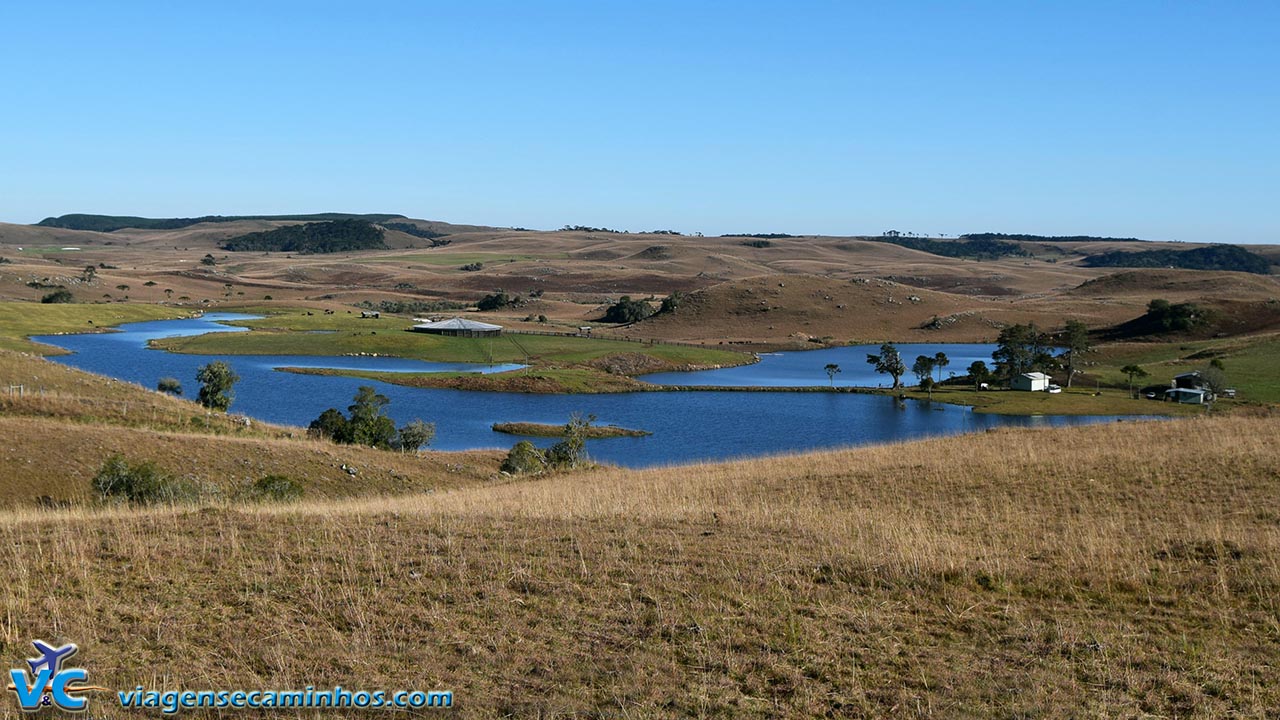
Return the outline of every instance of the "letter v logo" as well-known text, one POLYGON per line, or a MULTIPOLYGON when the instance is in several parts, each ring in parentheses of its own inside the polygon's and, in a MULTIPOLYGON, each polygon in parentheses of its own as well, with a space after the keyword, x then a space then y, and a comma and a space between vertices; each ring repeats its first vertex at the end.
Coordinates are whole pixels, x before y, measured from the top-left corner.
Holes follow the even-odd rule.
POLYGON ((11 669, 10 673, 12 682, 12 688, 17 695, 19 704, 23 711, 33 711, 41 708, 41 702, 45 689, 48 685, 52 674, 51 669, 45 667, 37 675, 33 683, 28 683, 29 675, 27 671, 20 669, 11 669))

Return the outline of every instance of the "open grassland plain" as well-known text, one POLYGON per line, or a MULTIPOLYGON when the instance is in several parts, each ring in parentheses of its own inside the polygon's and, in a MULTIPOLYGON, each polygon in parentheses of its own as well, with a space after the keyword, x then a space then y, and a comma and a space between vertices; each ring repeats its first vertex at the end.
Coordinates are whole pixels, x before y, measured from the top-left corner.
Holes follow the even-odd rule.
POLYGON ((745 462, 640 471, 598 470, 423 494, 281 505, 11 512, 0 516, 0 561, 6 568, 0 650, 20 655, 31 638, 55 636, 78 642, 94 683, 114 688, 343 687, 451 689, 462 717, 1268 717, 1280 704, 1275 672, 1280 650, 1280 521, 1273 498, 1280 487, 1279 419, 1232 416, 1046 430, 1021 430, 745 462))

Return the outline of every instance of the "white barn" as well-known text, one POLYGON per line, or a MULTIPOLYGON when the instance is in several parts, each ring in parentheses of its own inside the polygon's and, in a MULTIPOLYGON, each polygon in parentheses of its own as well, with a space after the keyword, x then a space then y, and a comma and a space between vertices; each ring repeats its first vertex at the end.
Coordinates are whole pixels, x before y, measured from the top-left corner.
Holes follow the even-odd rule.
POLYGON ((1026 391, 1047 391, 1051 382, 1050 378, 1047 374, 1040 372, 1025 373, 1013 378, 1011 385, 1012 389, 1026 391))

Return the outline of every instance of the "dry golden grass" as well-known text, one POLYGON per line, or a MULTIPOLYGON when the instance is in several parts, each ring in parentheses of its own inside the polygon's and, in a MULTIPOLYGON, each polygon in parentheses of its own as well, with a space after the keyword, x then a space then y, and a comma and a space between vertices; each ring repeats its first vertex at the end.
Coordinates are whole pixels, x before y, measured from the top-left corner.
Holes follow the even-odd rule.
POLYGON ((10 513, 0 518, 0 559, 10 574, 0 590, 0 650, 16 658, 33 636, 75 639, 95 684, 194 689, 243 685, 449 688, 466 717, 1223 717, 1263 717, 1280 705, 1280 688, 1273 682, 1280 636, 1280 517, 1273 503, 1280 479, 1276 418, 1223 417, 1051 430, 1023 430, 757 461, 641 471, 604 470, 417 496, 255 507, 10 513))

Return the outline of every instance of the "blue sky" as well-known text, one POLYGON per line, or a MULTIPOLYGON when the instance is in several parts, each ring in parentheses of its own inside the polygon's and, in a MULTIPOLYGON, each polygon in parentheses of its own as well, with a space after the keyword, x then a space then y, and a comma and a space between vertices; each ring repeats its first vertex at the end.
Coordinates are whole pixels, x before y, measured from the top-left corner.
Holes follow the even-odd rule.
POLYGON ((857 234, 893 229, 933 234, 987 231, 1109 235, 1193 241, 1280 242, 1280 4, 1272 2, 870 3, 836 2, 374 2, 62 3, 13 1, 0 5, 0 221, 27 222, 69 212, 166 216, 337 211, 392 212, 447 221, 541 228, 583 223, 635 230, 857 234))

